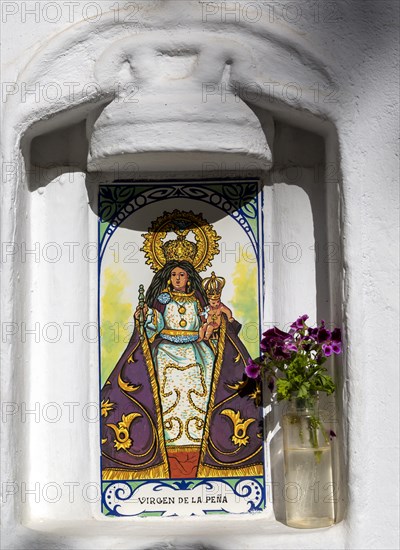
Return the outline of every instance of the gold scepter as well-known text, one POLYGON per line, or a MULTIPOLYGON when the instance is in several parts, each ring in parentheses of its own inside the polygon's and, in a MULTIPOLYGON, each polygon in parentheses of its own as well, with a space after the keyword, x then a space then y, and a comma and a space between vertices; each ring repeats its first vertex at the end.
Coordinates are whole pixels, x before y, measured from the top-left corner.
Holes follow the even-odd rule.
POLYGON ((139 287, 138 300, 140 312, 139 315, 139 325, 140 337, 140 341, 144 341, 144 307, 145 303, 144 286, 141 284, 139 287))

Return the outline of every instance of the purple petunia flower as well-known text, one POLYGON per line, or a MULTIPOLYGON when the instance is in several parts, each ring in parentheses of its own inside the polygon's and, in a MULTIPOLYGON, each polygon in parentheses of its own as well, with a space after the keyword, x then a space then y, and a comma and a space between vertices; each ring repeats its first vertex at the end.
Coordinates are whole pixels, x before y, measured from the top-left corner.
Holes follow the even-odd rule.
POLYGON ((272 328, 263 333, 263 337, 260 346, 262 351, 271 354, 277 355, 283 358, 290 356, 283 348, 286 339, 291 339, 291 335, 287 333, 282 331, 276 327, 272 328))
POLYGON ((250 358, 246 366, 245 371, 246 375, 250 378, 254 378, 255 379, 259 377, 261 369, 261 365, 257 363, 251 359, 250 358))
POLYGON ((341 342, 333 341, 331 345, 332 349, 332 351, 336 354, 340 354, 342 350, 341 347, 341 342))
POLYGON ((274 326, 273 328, 269 329, 263 333, 264 338, 268 340, 272 338, 273 339, 279 339, 283 340, 289 336, 289 334, 285 332, 274 326))
POLYGON ((273 354, 274 359, 281 360, 290 358, 290 350, 289 352, 285 345, 277 345, 270 354, 273 354))
POLYGON ((302 329, 304 325, 304 323, 309 317, 309 316, 305 314, 301 316, 291 325, 292 330, 293 329, 302 329))
POLYGON ((335 328, 332 332, 331 337, 333 342, 336 342, 341 343, 342 340, 341 335, 341 329, 339 328, 335 328))
POLYGON ((333 351, 332 346, 329 344, 323 344, 322 347, 322 349, 326 357, 328 357, 332 355, 333 351))
POLYGON ((319 343, 322 343, 327 341, 330 340, 331 336, 331 332, 324 327, 321 327, 318 331, 318 333, 317 338, 319 343))
POLYGON ((308 334, 311 339, 316 340, 317 338, 318 332, 318 328, 309 328, 308 330, 308 334))
POLYGON ((285 342, 284 348, 285 350, 297 352, 298 350, 297 346, 292 342, 287 342, 286 344, 285 342))

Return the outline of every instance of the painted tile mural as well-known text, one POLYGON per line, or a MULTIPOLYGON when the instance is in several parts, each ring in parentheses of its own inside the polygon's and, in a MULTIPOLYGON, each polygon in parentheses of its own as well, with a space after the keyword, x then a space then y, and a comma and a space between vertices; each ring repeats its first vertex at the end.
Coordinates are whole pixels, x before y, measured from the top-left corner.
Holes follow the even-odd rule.
POLYGON ((126 183, 101 186, 99 196, 99 312, 100 340, 102 505, 104 514, 114 516, 178 516, 261 511, 265 505, 262 425, 259 407, 261 393, 255 382, 244 378, 244 367, 249 355, 258 356, 263 264, 262 251, 262 200, 257 181, 155 183, 150 185, 126 183))

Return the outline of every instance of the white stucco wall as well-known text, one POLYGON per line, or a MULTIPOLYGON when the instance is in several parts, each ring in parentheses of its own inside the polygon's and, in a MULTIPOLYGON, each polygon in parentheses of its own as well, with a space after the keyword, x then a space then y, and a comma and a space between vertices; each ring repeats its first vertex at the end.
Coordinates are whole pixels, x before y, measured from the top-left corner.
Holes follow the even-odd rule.
MULTIPOLYGON (((396 54, 399 13, 397 1, 239 2, 208 3, 182 0, 131 2, 53 2, 41 1, 2 2, 3 72, 2 244, 2 334, 3 466, 2 470, 3 548, 188 548, 192 547, 265 549, 270 548, 395 548, 399 547, 398 522, 398 179, 398 85, 396 73, 396 54), (29 126, 54 114, 53 89, 35 87, 36 94, 26 94, 25 82, 32 90, 32 82, 70 83, 79 78, 78 91, 94 79, 91 62, 103 40, 97 32, 111 11, 121 35, 156 27, 192 32, 193 25, 222 37, 227 32, 256 34, 265 55, 258 57, 254 80, 261 74, 266 96, 259 99, 263 106, 289 124, 323 132, 324 117, 331 122, 326 134, 328 168, 340 181, 340 234, 343 257, 342 297, 333 297, 346 331, 345 373, 343 383, 347 436, 344 443, 349 487, 347 511, 344 521, 328 530, 300 533, 273 521, 273 514, 257 519, 202 522, 202 518, 174 521, 99 527, 95 517, 97 504, 87 508, 83 502, 65 502, 65 519, 49 504, 26 495, 27 507, 23 501, 23 482, 46 484, 49 478, 30 478, 27 472, 39 472, 43 454, 56 468, 62 482, 69 481, 69 465, 77 458, 82 461, 80 483, 90 482, 97 459, 94 449, 87 453, 85 432, 68 444, 66 459, 54 439, 43 448, 37 441, 46 441, 46 431, 53 429, 48 423, 21 422, 21 417, 11 412, 13 403, 34 402, 40 388, 42 404, 52 401, 67 402, 78 394, 83 404, 97 399, 97 387, 84 391, 96 375, 96 352, 81 342, 68 350, 74 359, 88 365, 74 388, 68 387, 67 363, 60 357, 60 370, 49 383, 54 350, 43 342, 22 347, 7 335, 11 323, 34 322, 77 320, 83 323, 95 316, 95 288, 82 295, 74 291, 91 267, 87 262, 80 265, 27 264, 6 246, 22 242, 21 227, 28 242, 30 235, 41 242, 56 241, 94 240, 95 217, 87 203, 83 170, 52 179, 44 192, 29 193, 17 142, 29 126), (76 33, 72 58, 51 46, 76 33), (66 296, 73 300, 63 310, 54 305, 65 282, 68 277, 66 296), (90 49, 79 49, 85 38, 76 29, 82 19, 90 49), (45 67, 56 67, 46 82, 45 67), (284 57, 277 44, 286 45, 284 57)), ((299 238, 307 239, 307 229, 300 224, 311 217, 301 188, 291 193, 284 179, 273 177, 276 188, 267 192, 277 220, 281 212, 294 219, 292 228, 278 234, 281 241, 294 239, 291 231, 298 226, 299 238)), ((286 308, 277 302, 273 313, 283 320, 300 307, 312 308, 315 302, 311 291, 286 308)), ((325 195, 332 225, 337 217, 329 186, 325 195)), ((68 441, 68 422, 52 433, 68 441)), ((289 265, 274 265, 273 274, 280 278, 289 265)), ((297 276, 289 270, 288 281, 297 276)))

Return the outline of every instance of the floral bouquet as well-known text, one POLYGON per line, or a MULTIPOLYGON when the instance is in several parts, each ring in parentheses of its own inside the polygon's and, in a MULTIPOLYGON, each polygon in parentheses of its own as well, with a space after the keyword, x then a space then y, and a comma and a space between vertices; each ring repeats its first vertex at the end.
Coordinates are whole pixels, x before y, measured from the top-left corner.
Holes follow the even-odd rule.
POLYGON ((246 369, 246 373, 249 378, 260 380, 262 375, 266 375, 269 388, 272 392, 276 386, 277 401, 288 400, 298 398, 306 400, 315 397, 318 392, 324 392, 328 395, 335 391, 335 383, 323 365, 329 356, 341 353, 341 331, 338 327, 331 331, 326 328, 324 320, 319 326, 312 328, 306 324, 308 316, 303 314, 291 326, 289 332, 285 332, 275 327, 264 332, 260 347, 263 355, 255 360, 249 360, 246 369))
POLYGON ((335 384, 324 364, 330 356, 341 353, 341 331, 338 327, 330 331, 322 320, 319 326, 311 327, 306 323, 308 316, 302 314, 290 327, 289 332, 285 332, 275 327, 264 332, 260 347, 263 354, 256 360, 249 360, 245 370, 247 377, 259 383, 265 379, 272 394, 275 389, 277 401, 288 401, 288 407, 282 417, 281 424, 283 433, 284 463, 285 479, 287 484, 293 484, 300 489, 301 498, 295 502, 287 500, 286 507, 287 524, 294 527, 319 527, 331 525, 335 520, 333 504, 309 497, 309 489, 320 483, 325 487, 333 483, 331 442, 336 436, 335 432, 326 426, 318 408, 318 398, 320 391, 330 395, 335 391, 335 384))

